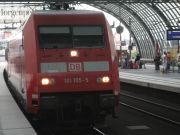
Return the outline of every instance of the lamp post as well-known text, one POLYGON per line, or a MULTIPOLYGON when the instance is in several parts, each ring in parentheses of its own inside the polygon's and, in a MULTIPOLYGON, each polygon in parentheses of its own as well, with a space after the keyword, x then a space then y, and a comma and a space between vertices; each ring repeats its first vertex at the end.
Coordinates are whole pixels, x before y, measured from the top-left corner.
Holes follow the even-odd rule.
MULTIPOLYGON (((178 46, 177 53, 179 53, 180 52, 179 48, 180 50, 180 43, 178 39, 178 46)), ((180 29, 180 25, 179 27, 180 23, 180 20, 178 21, 177 22, 178 29, 180 29)))
POLYGON ((120 46, 120 64, 122 67, 122 51, 121 38, 121 34, 123 31, 123 27, 121 25, 121 8, 119 5, 119 26, 116 27, 116 32, 120 35, 119 38, 120 44, 119 42, 120 46))
POLYGON ((179 39, 178 41, 178 46, 177 53, 179 53, 180 51, 179 52, 180 46, 179 39))
MULTIPOLYGON (((179 48, 180 44, 179 43, 179 39, 178 41, 178 48, 177 53, 179 53, 179 48)), ((180 25, 179 27, 180 21, 177 22, 178 29, 180 29, 180 25)))
POLYGON ((119 35, 120 35, 119 39, 120 51, 120 64, 122 68, 122 52, 121 39, 121 34, 123 30, 121 26, 121 8, 119 4, 119 27, 121 27, 121 31, 119 31, 119 35))
POLYGON ((131 41, 131 18, 129 18, 129 30, 130 28, 129 35, 129 45, 130 57, 131 59, 131 52, 132 48, 131 41))

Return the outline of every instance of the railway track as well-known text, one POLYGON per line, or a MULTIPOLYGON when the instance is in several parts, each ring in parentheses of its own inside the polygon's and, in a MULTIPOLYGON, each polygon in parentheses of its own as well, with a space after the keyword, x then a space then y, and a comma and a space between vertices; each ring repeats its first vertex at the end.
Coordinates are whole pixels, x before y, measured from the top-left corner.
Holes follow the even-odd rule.
POLYGON ((31 123, 36 131, 38 135, 110 135, 110 134, 106 132, 109 132, 107 126, 101 126, 99 127, 91 125, 87 126, 66 126, 55 124, 46 123, 42 123, 38 121, 31 121, 31 123))
POLYGON ((38 129, 39 131, 38 130, 38 135, 61 135, 59 134, 68 135, 82 135, 80 134, 87 135, 110 135, 106 133, 102 130, 96 127, 92 127, 85 130, 86 129, 75 129, 71 130, 71 129, 66 130, 68 129, 64 130, 60 129, 60 130, 47 129, 43 130, 42 129, 38 129))
POLYGON ((102 130, 95 127, 91 128, 94 130, 95 134, 93 135, 111 135, 109 134, 108 134, 103 131, 102 130))
POLYGON ((169 123, 171 123, 175 125, 180 126, 180 108, 177 108, 160 103, 154 102, 150 100, 145 99, 135 96, 121 92, 121 99, 120 104, 124 106, 141 112, 152 116, 165 121, 169 123))

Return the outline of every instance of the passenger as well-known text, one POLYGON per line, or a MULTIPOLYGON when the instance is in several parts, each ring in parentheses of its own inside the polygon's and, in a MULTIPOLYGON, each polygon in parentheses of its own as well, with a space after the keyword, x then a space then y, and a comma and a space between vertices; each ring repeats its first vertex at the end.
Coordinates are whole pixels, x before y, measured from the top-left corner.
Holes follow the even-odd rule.
POLYGON ((128 69, 129 65, 128 67, 129 63, 128 65, 129 62, 129 59, 127 55, 125 58, 125 69, 128 69))
POLYGON ((180 73, 180 53, 178 53, 177 56, 177 63, 178 69, 178 73, 180 73))
POLYGON ((122 69, 125 69, 126 68, 125 59, 126 58, 122 59, 122 66, 121 64, 122 69))
POLYGON ((167 52, 167 71, 171 70, 170 69, 171 61, 171 53, 169 52, 167 52))
POLYGON ((161 61, 161 57, 159 53, 158 53, 154 59, 155 65, 155 70, 159 70, 160 68, 161 61))
POLYGON ((135 63, 139 62, 140 60, 140 56, 141 55, 137 54, 135 59, 135 63))
POLYGON ((142 69, 143 61, 141 59, 139 63, 139 68, 142 69))
POLYGON ((143 65, 144 65, 144 69, 146 69, 146 67, 145 63, 146 65, 145 61, 142 61, 143 65))
POLYGON ((137 64, 139 68, 140 64, 140 58, 141 58, 139 54, 137 54, 135 60, 135 64, 134 62, 135 66, 137 64))
POLYGON ((164 52, 163 56, 162 57, 163 67, 162 71, 163 73, 167 73, 167 52, 164 52))
POLYGON ((172 57, 171 64, 173 72, 174 72, 174 68, 176 65, 176 61, 175 57, 172 57))
POLYGON ((129 54, 127 54, 127 68, 130 69, 130 61, 131 59, 129 54))
POLYGON ((132 60, 129 60, 129 68, 132 69, 133 69, 133 64, 132 60))

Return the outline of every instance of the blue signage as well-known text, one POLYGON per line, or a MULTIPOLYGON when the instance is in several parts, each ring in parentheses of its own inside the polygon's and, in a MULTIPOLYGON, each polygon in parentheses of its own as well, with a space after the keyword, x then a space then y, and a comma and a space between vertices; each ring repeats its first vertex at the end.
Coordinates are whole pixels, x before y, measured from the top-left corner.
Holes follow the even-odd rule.
POLYGON ((167 40, 180 40, 180 30, 167 30, 167 40))

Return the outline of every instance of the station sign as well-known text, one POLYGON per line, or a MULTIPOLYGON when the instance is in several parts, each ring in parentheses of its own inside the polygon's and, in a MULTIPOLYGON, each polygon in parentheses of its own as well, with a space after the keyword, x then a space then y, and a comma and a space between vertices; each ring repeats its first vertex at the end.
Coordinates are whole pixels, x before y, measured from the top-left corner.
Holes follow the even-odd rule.
POLYGON ((180 29, 175 29, 177 30, 167 30, 167 40, 180 40, 180 29))

